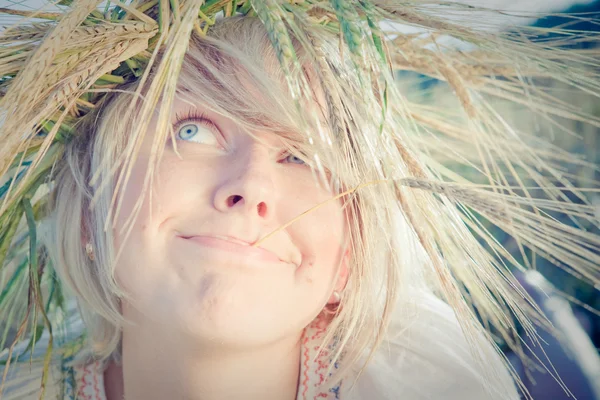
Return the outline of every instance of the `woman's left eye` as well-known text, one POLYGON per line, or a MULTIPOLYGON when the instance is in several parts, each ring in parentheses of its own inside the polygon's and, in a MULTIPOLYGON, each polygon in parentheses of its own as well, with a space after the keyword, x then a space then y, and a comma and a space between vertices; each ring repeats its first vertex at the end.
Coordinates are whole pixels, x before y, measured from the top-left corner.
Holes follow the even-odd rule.
POLYGON ((302 159, 292 154, 288 154, 284 159, 291 163, 302 164, 306 164, 306 162, 302 159))

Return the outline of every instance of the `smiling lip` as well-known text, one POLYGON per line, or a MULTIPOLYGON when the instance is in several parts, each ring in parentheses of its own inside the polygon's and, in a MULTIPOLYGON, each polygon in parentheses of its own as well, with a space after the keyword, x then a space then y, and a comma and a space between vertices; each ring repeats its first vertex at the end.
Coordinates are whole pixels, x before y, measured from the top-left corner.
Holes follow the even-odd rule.
POLYGON ((247 257, 270 262, 284 262, 271 252, 262 248, 250 246, 250 244, 245 242, 233 239, 227 239, 208 236, 179 236, 179 238, 207 247, 233 252, 247 257))

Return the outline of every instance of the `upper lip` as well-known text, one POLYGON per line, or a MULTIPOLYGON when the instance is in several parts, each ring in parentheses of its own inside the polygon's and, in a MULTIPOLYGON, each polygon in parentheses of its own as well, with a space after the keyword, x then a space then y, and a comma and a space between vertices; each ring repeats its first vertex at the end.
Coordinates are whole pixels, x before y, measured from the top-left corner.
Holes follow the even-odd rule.
MULTIPOLYGON (((236 237, 226 235, 204 234, 179 234, 178 236, 185 239, 189 239, 195 237, 199 237, 203 236, 206 237, 210 237, 228 241, 242 245, 250 246, 255 244, 257 240, 251 241, 244 240, 236 237)), ((261 246, 255 246, 276 256, 280 261, 293 264, 297 264, 296 263, 283 257, 278 251, 274 249, 261 246)))

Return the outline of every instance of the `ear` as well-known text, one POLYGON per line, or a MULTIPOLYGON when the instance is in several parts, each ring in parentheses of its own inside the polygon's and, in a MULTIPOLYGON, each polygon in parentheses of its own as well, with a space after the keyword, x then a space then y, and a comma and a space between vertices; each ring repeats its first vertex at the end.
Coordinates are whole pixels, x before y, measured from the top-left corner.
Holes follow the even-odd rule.
MULTIPOLYGON (((350 253, 350 247, 348 246, 343 255, 338 272, 337 276, 337 280, 333 290, 341 293, 345 287, 347 283, 349 274, 350 253)), ((338 298, 332 294, 328 300, 328 304, 334 304, 339 302, 338 298)))
POLYGON ((81 221, 80 219, 81 232, 80 236, 81 242, 85 247, 86 242, 91 242, 92 237, 89 222, 91 217, 90 214, 88 202, 86 201, 83 206, 83 209, 81 213, 81 221))
POLYGON ((344 289, 347 283, 349 274, 349 269, 350 259, 351 253, 349 245, 345 250, 340 268, 338 272, 338 280, 335 288, 340 292, 344 289))
POLYGON ((82 212, 80 225, 81 229, 80 235, 81 245, 88 258, 93 262, 95 258, 94 253, 94 249, 93 238, 90 231, 88 222, 90 217, 88 212, 82 212))

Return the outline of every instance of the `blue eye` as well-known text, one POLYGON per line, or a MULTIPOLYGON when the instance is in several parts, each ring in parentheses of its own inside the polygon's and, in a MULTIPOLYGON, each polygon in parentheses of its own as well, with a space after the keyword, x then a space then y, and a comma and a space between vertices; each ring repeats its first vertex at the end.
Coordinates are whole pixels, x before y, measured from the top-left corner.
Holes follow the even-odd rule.
POLYGON ((292 154, 289 154, 285 159, 292 163, 301 164, 306 164, 306 162, 302 159, 292 154))
POLYGON ((176 134, 178 139, 191 142, 203 144, 214 145, 219 145, 218 140, 215 133, 212 129, 201 122, 194 122, 193 121, 186 123, 182 124, 177 130, 176 134))
POLYGON ((184 140, 188 140, 195 136, 198 132, 199 131, 199 127, 195 124, 186 124, 179 129, 178 134, 179 137, 184 140))

